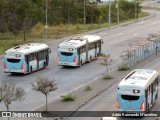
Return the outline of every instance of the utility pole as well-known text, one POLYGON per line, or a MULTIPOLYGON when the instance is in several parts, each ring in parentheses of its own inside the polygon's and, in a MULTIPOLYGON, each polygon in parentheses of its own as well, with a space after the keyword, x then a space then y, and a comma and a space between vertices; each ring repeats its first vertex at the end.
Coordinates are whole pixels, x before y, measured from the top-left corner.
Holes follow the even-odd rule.
POLYGON ((154 11, 154 17, 155 15, 155 3, 156 1, 155 0, 153 1, 154 3, 154 9, 153 7, 154 11))
POLYGON ((116 6, 117 10, 117 21, 119 24, 119 0, 117 0, 116 6))
POLYGON ((85 30, 85 26, 86 19, 86 15, 85 11, 86 13, 85 6, 85 0, 84 1, 84 19, 83 17, 84 21, 84 32, 85 30))
POLYGON ((137 22, 138 20, 138 11, 139 13, 138 9, 139 5, 138 0, 136 0, 137 2, 137 22))
POLYGON ((45 27, 46 33, 46 40, 48 37, 48 18, 47 20, 48 14, 48 0, 46 0, 46 23, 45 27))
POLYGON ((112 28, 110 27, 111 25, 110 26, 111 20, 111 0, 109 0, 109 8, 108 21, 108 29, 112 28))
POLYGON ((137 19, 137 7, 136 0, 135 1, 135 19, 137 19))

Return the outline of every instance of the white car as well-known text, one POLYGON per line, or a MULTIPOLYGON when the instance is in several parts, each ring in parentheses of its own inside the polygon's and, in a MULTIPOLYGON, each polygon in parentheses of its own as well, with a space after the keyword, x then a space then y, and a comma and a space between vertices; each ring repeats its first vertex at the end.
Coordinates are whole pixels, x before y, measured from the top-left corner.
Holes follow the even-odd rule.
POLYGON ((101 120, 117 120, 116 117, 102 117, 101 120))

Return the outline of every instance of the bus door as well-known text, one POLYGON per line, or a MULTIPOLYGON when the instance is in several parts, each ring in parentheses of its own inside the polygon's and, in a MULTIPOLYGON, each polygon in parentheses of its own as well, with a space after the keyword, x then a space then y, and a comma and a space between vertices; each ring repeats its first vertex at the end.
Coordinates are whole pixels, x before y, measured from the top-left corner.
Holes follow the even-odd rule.
POLYGON ((101 40, 99 40, 99 53, 101 53, 101 40))
POLYGON ((86 61, 88 61, 88 57, 89 47, 89 42, 87 38, 86 41, 86 61))
POLYGON ((27 73, 29 70, 29 56, 28 55, 24 56, 26 57, 26 61, 27 69, 27 73))
POLYGON ((101 40, 100 40, 98 41, 97 41, 98 53, 101 53, 101 40))
POLYGON ((153 82, 151 85, 151 104, 153 104, 153 82))
POLYGON ((39 69, 39 52, 36 52, 37 65, 37 69, 39 69))
POLYGON ((46 65, 48 65, 49 61, 49 48, 48 51, 47 49, 45 53, 47 54, 45 54, 46 58, 46 65))
POLYGON ((149 108, 148 107, 148 89, 146 89, 145 92, 145 100, 146 98, 145 103, 146 103, 145 106, 146 110, 145 108, 146 112, 149 108))
POLYGON ((97 56, 97 41, 95 44, 95 59, 97 56))
POLYGON ((145 108, 146 106, 146 111, 150 110, 149 109, 148 100, 149 90, 149 86, 145 91, 146 104, 145 108))
POLYGON ((78 60, 78 64, 82 64, 79 62, 81 62, 80 57, 80 48, 77 48, 78 60))

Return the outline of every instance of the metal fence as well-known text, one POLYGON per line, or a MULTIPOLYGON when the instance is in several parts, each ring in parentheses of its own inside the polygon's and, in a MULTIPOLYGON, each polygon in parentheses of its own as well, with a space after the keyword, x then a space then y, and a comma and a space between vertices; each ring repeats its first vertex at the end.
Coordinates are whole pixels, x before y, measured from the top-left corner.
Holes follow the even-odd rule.
POLYGON ((123 65, 130 67, 141 61, 142 61, 148 57, 154 54, 157 54, 160 50, 160 36, 150 36, 150 37, 143 41, 139 43, 136 43, 136 45, 132 46, 125 51, 124 50, 121 54, 121 57, 123 61, 123 65))

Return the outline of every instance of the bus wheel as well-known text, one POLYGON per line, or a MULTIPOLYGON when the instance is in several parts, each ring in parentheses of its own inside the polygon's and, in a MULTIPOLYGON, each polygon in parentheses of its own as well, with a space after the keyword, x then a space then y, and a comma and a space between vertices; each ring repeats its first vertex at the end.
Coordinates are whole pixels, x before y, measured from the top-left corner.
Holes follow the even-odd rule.
POLYGON ((30 68, 30 73, 32 73, 32 65, 30 68))

